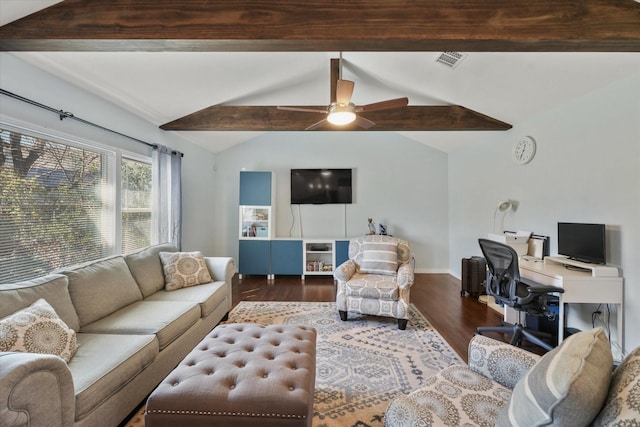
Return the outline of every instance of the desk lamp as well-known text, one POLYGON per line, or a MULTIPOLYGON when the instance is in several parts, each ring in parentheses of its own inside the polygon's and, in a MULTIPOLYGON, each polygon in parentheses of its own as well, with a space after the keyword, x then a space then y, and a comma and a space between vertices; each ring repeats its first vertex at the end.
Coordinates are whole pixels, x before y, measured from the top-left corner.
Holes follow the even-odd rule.
POLYGON ((506 212, 513 208, 513 204, 511 200, 499 200, 494 212, 493 225, 493 233, 503 233, 503 223, 506 212), (499 212, 502 214, 500 228, 499 232, 496 231, 496 217, 499 212))

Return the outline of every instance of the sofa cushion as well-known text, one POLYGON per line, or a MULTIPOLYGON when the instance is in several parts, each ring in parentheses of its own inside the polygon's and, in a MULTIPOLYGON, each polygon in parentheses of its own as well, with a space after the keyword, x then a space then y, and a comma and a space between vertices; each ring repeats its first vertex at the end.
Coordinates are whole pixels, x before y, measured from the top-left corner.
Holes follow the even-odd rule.
POLYGON ((122 335, 78 333, 79 349, 68 365, 73 377, 76 400, 76 420, 81 419, 114 394, 154 361, 158 353, 158 341, 154 335, 122 335))
POLYGON ((45 299, 53 308, 58 315, 64 322, 68 326, 77 332, 80 328, 78 316, 71 300, 68 289, 68 279, 65 275, 57 274, 51 274, 40 277, 31 280, 10 284, 4 284, 0 286, 0 319, 18 310, 27 307, 40 298, 45 299))
POLYGON ((562 345, 545 354, 535 366, 516 384, 508 406, 501 413, 498 420, 499 426, 574 425, 589 425, 597 415, 607 395, 611 376, 612 356, 607 337, 602 327, 578 333, 563 341, 562 345))
POLYGON ((182 288, 212 282, 213 280, 207 267, 201 252, 197 251, 193 252, 159 252, 160 259, 163 265, 165 277, 165 286, 166 290, 171 291, 182 288))
POLYGON ((372 241, 363 243, 363 254, 360 268, 360 272, 364 273, 390 275, 396 275, 398 266, 398 245, 397 241, 372 241))
POLYGON ((174 301, 139 301, 125 307, 106 317, 83 327, 81 332, 94 333, 156 335, 159 343, 160 351, 168 345, 181 335, 200 319, 200 306, 192 302, 174 301))
POLYGON ((185 301, 199 304, 201 312, 199 316, 206 317, 212 312, 229 296, 227 283, 218 281, 197 286, 184 288, 173 291, 159 291, 144 300, 147 301, 185 301))
POLYGON ((0 351, 12 351, 56 355, 68 362, 77 351, 76 333, 65 324, 58 316, 53 308, 43 299, 39 299, 30 306, 22 309, 0 320, 0 351))
POLYGON ((640 346, 628 355, 613 373, 608 395, 604 405, 593 424, 594 427, 613 426, 636 425, 640 419, 640 346))
POLYGON ((166 243, 148 247, 125 255, 124 258, 130 270, 142 293, 145 298, 162 289, 165 287, 165 279, 163 267, 159 255, 160 252, 176 252, 177 248, 170 244, 166 243))
POLYGON ((80 321, 80 326, 82 327, 106 316, 129 304, 142 299, 142 294, 125 261, 122 256, 115 256, 68 268, 60 271, 69 278, 69 292, 80 321))

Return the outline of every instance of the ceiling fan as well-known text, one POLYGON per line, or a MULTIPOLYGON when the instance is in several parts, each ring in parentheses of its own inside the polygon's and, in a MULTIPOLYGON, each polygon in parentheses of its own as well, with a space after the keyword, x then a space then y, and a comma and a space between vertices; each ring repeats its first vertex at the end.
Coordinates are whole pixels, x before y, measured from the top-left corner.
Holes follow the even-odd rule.
POLYGON ((355 83, 352 81, 342 79, 342 54, 339 59, 331 59, 331 101, 326 109, 321 109, 287 106, 277 106, 278 110, 296 111, 326 114, 327 117, 305 128, 305 130, 312 130, 322 126, 328 123, 339 126, 343 126, 353 123, 362 128, 368 129, 374 126, 376 123, 359 115, 359 113, 386 110, 404 107, 408 105, 408 98, 404 97, 358 106, 351 101, 355 83))

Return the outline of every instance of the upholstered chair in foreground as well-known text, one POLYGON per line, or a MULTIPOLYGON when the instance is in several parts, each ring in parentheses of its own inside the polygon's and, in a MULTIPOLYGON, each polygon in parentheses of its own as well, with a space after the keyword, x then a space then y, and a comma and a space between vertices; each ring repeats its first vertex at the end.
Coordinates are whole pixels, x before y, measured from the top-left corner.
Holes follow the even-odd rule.
POLYGON ((392 400, 385 412, 384 427, 477 426, 590 426, 594 427, 637 426, 640 414, 640 346, 632 351, 612 373, 613 361, 610 344, 602 327, 573 334, 542 357, 526 350, 485 336, 477 335, 471 340, 468 350, 468 365, 451 365, 425 380, 422 387, 392 400))
POLYGON ((408 312, 410 301, 410 288, 414 281, 414 271, 408 242, 391 236, 377 235, 369 235, 351 239, 349 245, 349 259, 335 269, 334 276, 337 281, 336 305, 342 320, 347 320, 349 312, 397 318, 399 329, 405 329, 408 321, 408 312))

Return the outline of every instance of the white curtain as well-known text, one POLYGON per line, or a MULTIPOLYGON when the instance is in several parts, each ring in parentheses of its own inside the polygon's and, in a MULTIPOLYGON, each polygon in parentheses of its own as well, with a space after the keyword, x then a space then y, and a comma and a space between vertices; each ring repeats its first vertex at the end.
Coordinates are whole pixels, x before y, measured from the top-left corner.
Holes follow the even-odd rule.
POLYGON ((170 149, 159 144, 153 152, 153 174, 152 179, 153 185, 152 236, 152 244, 170 242, 181 251, 181 167, 182 153, 170 149))

